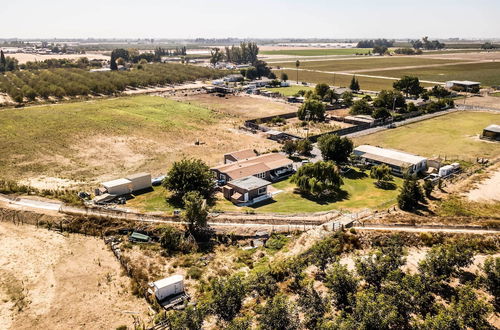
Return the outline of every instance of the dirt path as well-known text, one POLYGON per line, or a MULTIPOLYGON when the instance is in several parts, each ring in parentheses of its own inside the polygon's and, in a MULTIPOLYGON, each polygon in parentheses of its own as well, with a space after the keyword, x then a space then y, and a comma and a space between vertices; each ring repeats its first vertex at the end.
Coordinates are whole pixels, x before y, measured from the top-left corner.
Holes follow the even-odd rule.
POLYGON ((121 325, 131 325, 133 321, 132 314, 147 320, 148 307, 145 301, 130 295, 130 280, 122 274, 120 266, 111 252, 100 239, 78 235, 64 236, 55 232, 37 228, 31 225, 16 225, 1 221, 0 227, 0 262, 0 329, 25 329, 29 328, 50 329, 113 329, 121 325))
POLYGON ((421 226, 423 227, 407 226, 403 226, 385 225, 382 224, 378 225, 356 226, 353 227, 357 230, 395 231, 416 232, 432 232, 453 233, 476 234, 496 234, 500 235, 500 231, 498 230, 477 229, 457 228, 452 227, 454 226, 433 227, 429 227, 421 226))
POLYGON ((420 69, 437 67, 450 66, 460 65, 467 64, 472 64, 485 63, 496 62, 493 60, 485 60, 481 61, 473 61, 453 63, 449 63, 431 64, 423 65, 403 66, 399 66, 380 68, 365 69, 351 70, 345 71, 343 72, 350 73, 358 73, 369 72, 388 71, 397 70, 416 69, 420 69))
POLYGON ((490 178, 487 179, 483 182, 479 183, 477 188, 472 190, 467 194, 467 199, 478 202, 496 202, 494 201, 500 202, 500 168, 497 168, 490 178))

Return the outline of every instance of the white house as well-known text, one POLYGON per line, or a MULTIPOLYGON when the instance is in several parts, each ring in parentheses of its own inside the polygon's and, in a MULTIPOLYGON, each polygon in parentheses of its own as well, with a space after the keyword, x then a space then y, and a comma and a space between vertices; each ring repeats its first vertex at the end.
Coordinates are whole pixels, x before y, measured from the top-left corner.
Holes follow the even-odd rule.
POLYGON ((426 170, 427 166, 427 159, 423 157, 411 154, 396 150, 383 148, 367 145, 362 145, 357 147, 353 150, 353 154, 359 157, 365 163, 374 165, 385 164, 389 166, 395 175, 403 175, 407 170, 411 174, 418 173, 421 171, 426 170))

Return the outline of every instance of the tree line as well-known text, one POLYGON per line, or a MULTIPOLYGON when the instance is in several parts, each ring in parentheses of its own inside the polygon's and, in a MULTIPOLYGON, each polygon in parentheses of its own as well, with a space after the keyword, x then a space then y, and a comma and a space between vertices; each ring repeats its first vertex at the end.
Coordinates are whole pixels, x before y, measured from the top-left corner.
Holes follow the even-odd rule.
POLYGON ((8 72, 0 76, 0 92, 6 92, 16 103, 22 103, 26 100, 33 101, 38 98, 47 99, 51 97, 56 98, 95 95, 109 95, 124 91, 128 86, 133 88, 184 82, 204 78, 209 79, 218 78, 224 75, 224 72, 209 68, 176 64, 146 64, 129 71, 93 72, 77 68, 61 68, 42 70, 27 70, 8 72))
POLYGON ((395 40, 380 39, 376 39, 374 40, 363 40, 359 41, 356 47, 359 48, 373 48, 377 46, 382 46, 387 48, 395 46, 394 45, 395 40))

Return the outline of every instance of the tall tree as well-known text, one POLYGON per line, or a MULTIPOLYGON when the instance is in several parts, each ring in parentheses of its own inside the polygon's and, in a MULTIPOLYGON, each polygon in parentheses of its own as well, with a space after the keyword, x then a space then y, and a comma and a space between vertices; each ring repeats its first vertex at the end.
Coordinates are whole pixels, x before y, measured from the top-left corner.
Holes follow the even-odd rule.
POLYGON ((353 76, 350 84, 350 87, 349 87, 352 91, 357 92, 360 90, 360 86, 358 81, 355 76, 353 76))
POLYGON ((299 73, 300 61, 298 60, 296 60, 295 67, 296 65, 296 69, 297 85, 299 82, 299 73))
POLYGON ((299 119, 301 120, 320 121, 324 121, 325 117, 325 105, 321 102, 317 100, 312 99, 308 99, 302 104, 297 113, 299 119))
POLYGON ((318 148, 320 149, 322 156, 325 161, 333 161, 337 163, 342 163, 347 161, 353 149, 353 141, 346 137, 341 137, 337 135, 333 134, 329 134, 323 136, 318 139, 318 148))
POLYGON ((5 72, 6 70, 7 63, 6 60, 3 50, 0 50, 0 72, 5 72))
POLYGON ((399 91, 402 91, 406 96, 407 97, 411 95, 412 96, 418 97, 424 90, 424 89, 420 84, 418 77, 408 76, 404 76, 399 80, 393 83, 394 90, 395 89, 399 91))
POLYGON ((398 206, 403 210, 408 211, 412 211, 416 209, 420 203, 425 201, 424 194, 420 185, 414 178, 409 177, 404 180, 400 193, 397 198, 398 206))
POLYGON ((115 56, 112 52, 111 56, 110 65, 110 69, 114 71, 116 71, 118 68, 115 56))
POLYGON ((199 192, 202 197, 206 199, 211 199, 215 193, 214 176, 210 169, 202 160, 196 159, 183 159, 183 160, 175 162, 169 171, 166 178, 163 183, 166 188, 174 193, 177 197, 181 199, 189 192, 195 191, 199 192))
POLYGON ((299 168, 297 172, 291 177, 291 182, 296 184, 299 190, 303 193, 319 198, 326 196, 330 196, 338 194, 340 191, 340 186, 344 183, 340 176, 338 168, 333 162, 326 161, 318 161, 320 162, 306 164, 299 168))
POLYGON ((380 164, 382 165, 373 166, 370 171, 370 177, 375 179, 377 180, 376 185, 379 187, 383 187, 388 182, 393 180, 389 166, 388 166, 384 164, 380 164))
POLYGON ((216 66, 218 62, 219 62, 222 60, 223 56, 219 48, 216 47, 211 50, 211 54, 210 63, 214 66, 216 66))
POLYGON ((195 233, 206 229, 207 225, 208 212, 206 208, 206 202, 198 191, 190 191, 183 196, 183 203, 185 208, 185 212, 184 216, 185 220, 188 224, 189 232, 195 233))

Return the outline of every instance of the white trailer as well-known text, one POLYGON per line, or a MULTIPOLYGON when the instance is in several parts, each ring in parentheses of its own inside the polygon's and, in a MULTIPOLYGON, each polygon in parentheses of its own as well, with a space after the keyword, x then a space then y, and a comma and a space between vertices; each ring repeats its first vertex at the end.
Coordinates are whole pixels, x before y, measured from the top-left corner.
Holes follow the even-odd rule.
POLYGON ((133 186, 131 181, 127 179, 118 179, 106 182, 103 182, 102 185, 110 195, 114 195, 118 196, 128 194, 132 192, 133 190, 133 186))
POLYGON ((137 191, 147 189, 152 187, 152 185, 151 174, 149 173, 141 172, 143 173, 138 173, 127 176, 125 179, 131 181, 132 185, 133 191, 137 191))
POLYGON ((184 292, 184 288, 183 277, 182 275, 173 275, 173 276, 159 280, 153 283, 153 290, 156 297, 159 301, 161 301, 168 297, 180 294, 184 292))
POLYGON ((453 163, 453 164, 442 166, 439 170, 439 174, 438 172, 439 177, 446 177, 458 171, 460 167, 461 166, 457 163, 453 163))

